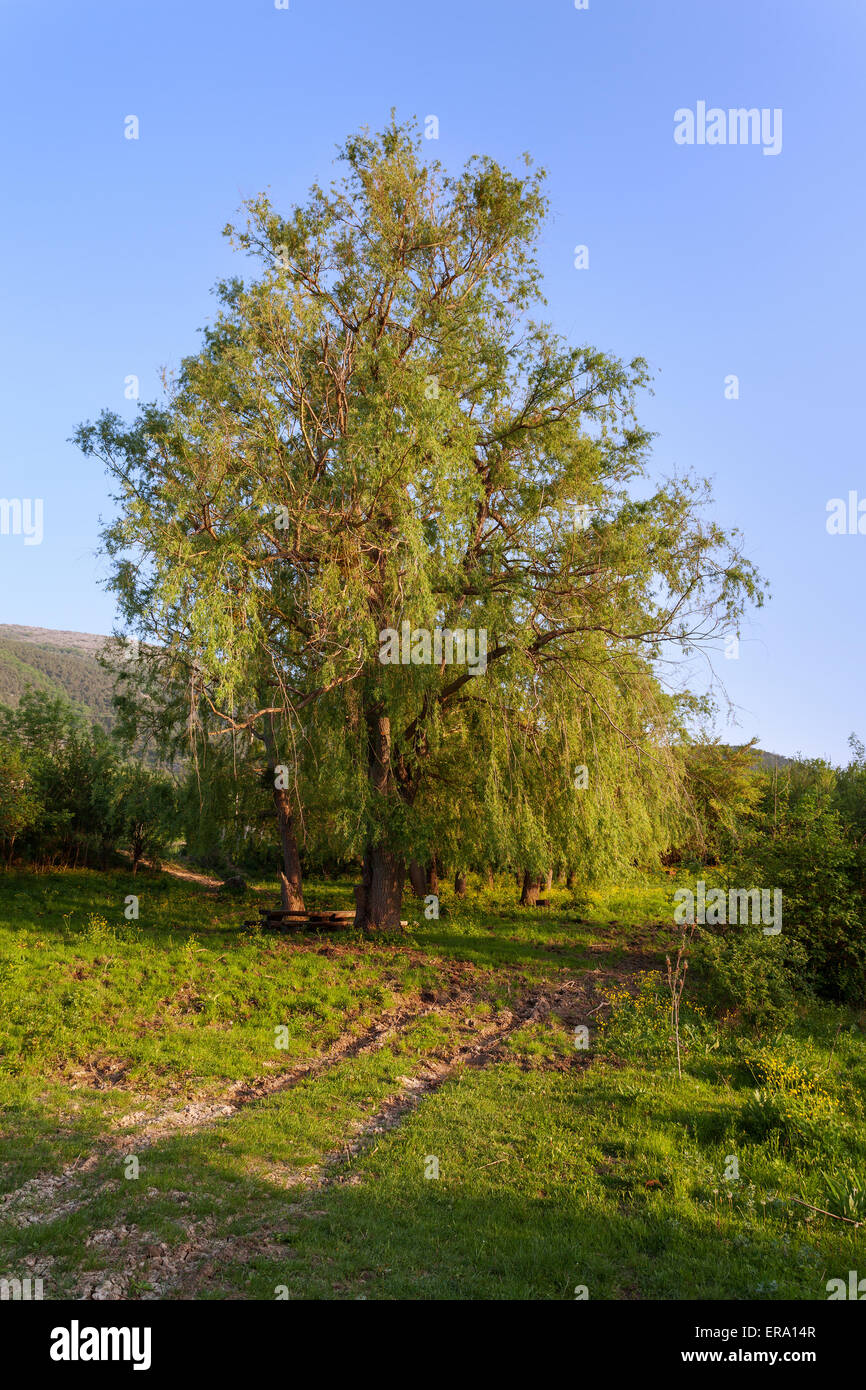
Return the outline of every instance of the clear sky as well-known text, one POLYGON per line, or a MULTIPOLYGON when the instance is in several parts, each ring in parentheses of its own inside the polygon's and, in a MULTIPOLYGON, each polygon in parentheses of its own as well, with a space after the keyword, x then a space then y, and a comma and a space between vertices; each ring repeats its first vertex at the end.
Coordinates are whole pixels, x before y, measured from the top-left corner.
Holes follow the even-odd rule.
POLYGON ((364 123, 380 129, 393 105, 400 117, 437 115, 440 133, 430 152, 455 169, 476 152, 513 164, 525 149, 548 170, 552 216, 541 248, 551 320, 571 338, 622 356, 645 355, 658 376, 641 418, 658 433, 653 466, 660 474, 690 468, 713 480, 720 523, 744 530, 748 553, 768 579, 774 597, 745 630, 738 658, 716 663, 738 715, 737 742, 756 735, 763 747, 843 760, 851 730, 866 738, 866 636, 863 612, 866 535, 828 535, 827 502, 866 492, 863 446, 866 5, 857 0, 592 0, 579 11, 572 0, 290 0, 286 10, 267 0, 55 0, 0 0, 3 214, 0 224, 0 388, 4 415, 0 498, 44 499, 43 540, 27 546, 23 534, 0 535, 0 621, 107 633, 115 621, 96 551, 99 514, 109 510, 105 477, 67 442, 76 424, 107 407, 131 414, 123 383, 135 373, 144 399, 157 394, 157 371, 196 347, 196 331, 214 311, 209 289, 218 277, 248 269, 220 234, 242 200, 268 187, 279 207, 300 201, 313 178, 328 179, 336 145, 364 123), (762 144, 677 144, 674 112, 708 108, 782 110, 781 150, 765 155, 762 144), (573 266, 578 244, 589 248, 588 269, 573 266), (124 138, 129 115, 139 117, 139 139, 124 138), (726 399, 726 377, 738 377, 739 399, 726 399))

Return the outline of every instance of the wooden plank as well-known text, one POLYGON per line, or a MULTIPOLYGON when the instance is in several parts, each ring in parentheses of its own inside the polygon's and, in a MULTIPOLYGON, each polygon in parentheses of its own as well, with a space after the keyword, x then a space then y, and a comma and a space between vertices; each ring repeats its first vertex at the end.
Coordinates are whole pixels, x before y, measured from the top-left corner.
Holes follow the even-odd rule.
MULTIPOLYGON (((260 928, 270 930, 299 930, 309 927, 328 927, 332 929, 346 928, 353 924, 355 915, 353 912, 310 912, 304 913, 279 909, 260 909, 260 928)), ((408 920, 400 920, 401 929, 409 926, 408 920)), ((244 922, 245 926, 257 924, 244 922)))

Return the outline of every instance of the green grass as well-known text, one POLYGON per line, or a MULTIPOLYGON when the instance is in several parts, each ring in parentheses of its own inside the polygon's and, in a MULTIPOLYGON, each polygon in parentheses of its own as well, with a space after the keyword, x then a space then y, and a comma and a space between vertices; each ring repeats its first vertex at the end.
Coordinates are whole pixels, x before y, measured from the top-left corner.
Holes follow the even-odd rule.
MULTIPOLYGON (((782 1029, 757 1035, 719 1024, 686 991, 684 1076, 678 1079, 664 1002, 646 976, 670 944, 669 879, 578 900, 557 889, 551 911, 520 911, 512 879, 457 901, 443 888, 441 918, 430 922, 409 898, 405 935, 364 942, 350 933, 283 937, 242 930, 241 919, 255 916, 255 897, 239 905, 165 874, 0 874, 0 1092, 4 1193, 87 1160, 55 1194, 44 1188, 0 1219, 0 1271, 41 1269, 48 1298, 68 1295, 115 1274, 128 1297, 258 1298, 571 1299, 582 1285, 598 1299, 823 1299, 826 1281, 857 1267, 863 1231, 797 1204, 828 1205, 827 1174, 862 1187, 866 1165, 864 1017, 811 1003, 782 1029), (220 1101, 239 1083, 268 1082, 340 1044, 337 1060, 200 1128, 162 1131, 136 1148, 137 1125, 118 1128, 119 1117, 153 1118, 191 1102, 220 1101), (590 1050, 575 1049, 573 1026, 589 996, 518 1027, 538 993, 567 1000, 590 981, 611 986, 613 1005, 590 1016, 590 1050), (499 1047, 472 1063, 455 1055, 498 1027, 499 1047), (393 1013, 399 1024, 370 1050, 348 1050, 393 1013), (123 900, 134 891, 140 898, 140 920, 126 922, 123 900), (739 1180, 724 1177, 733 1155, 739 1180)), ((307 894, 312 905, 349 905, 350 884, 319 882, 307 894)))

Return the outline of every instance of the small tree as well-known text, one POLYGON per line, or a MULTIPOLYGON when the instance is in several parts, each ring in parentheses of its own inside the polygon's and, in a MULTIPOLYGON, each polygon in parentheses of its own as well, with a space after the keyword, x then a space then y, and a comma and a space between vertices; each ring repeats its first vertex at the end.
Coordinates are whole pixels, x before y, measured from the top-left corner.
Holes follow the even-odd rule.
POLYGON ((40 802, 33 786, 25 758, 21 750, 5 740, 0 740, 0 843, 11 865, 16 838, 21 834, 37 824, 41 809, 40 802))
POLYGON ((137 763, 130 763, 123 767, 118 778, 117 788, 116 815, 120 831, 119 842, 129 850, 134 875, 143 858, 158 858, 170 843, 177 830, 177 797, 175 785, 169 777, 137 763))
POLYGON ((111 813, 115 780, 119 764, 119 752, 113 740, 100 725, 90 725, 70 702, 30 690, 23 695, 16 710, 0 708, 0 732, 20 750, 40 813, 24 833, 28 849, 35 858, 54 859, 73 865, 88 863, 93 854, 105 854, 112 843, 111 813))

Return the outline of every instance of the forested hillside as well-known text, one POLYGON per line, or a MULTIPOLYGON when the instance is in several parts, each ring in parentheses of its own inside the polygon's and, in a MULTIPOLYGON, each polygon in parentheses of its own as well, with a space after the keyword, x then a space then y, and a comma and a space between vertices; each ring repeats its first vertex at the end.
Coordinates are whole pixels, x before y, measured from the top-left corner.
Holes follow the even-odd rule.
POLYGON ((28 687, 52 697, 63 696, 74 703, 91 720, 109 728, 112 723, 112 677, 98 663, 97 656, 107 639, 100 635, 0 624, 0 703, 15 707, 28 687))

